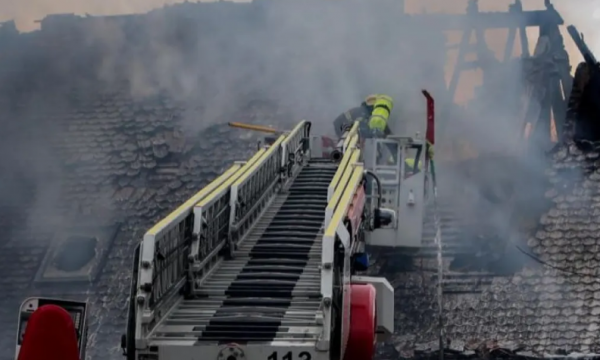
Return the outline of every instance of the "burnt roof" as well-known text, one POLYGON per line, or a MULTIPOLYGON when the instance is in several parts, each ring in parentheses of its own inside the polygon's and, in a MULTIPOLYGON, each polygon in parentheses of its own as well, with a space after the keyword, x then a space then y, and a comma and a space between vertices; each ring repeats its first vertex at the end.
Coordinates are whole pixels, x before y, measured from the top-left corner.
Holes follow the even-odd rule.
POLYGON ((224 125, 209 127, 196 136, 187 136, 180 125, 181 111, 167 98, 144 105, 121 93, 99 93, 90 101, 82 101, 61 113, 54 115, 52 132, 27 140, 25 136, 19 145, 9 138, 3 138, 1 147, 8 161, 32 161, 31 168, 23 170, 16 163, 2 163, 3 171, 21 171, 22 178, 7 179, 3 184, 18 194, 0 208, 2 236, 0 243, 0 287, 3 293, 0 320, 3 324, 0 344, 7 359, 13 351, 17 309, 20 302, 27 296, 39 295, 86 299, 92 304, 91 328, 96 335, 91 338, 90 350, 92 355, 108 359, 114 354, 109 348, 115 346, 123 329, 126 309, 126 300, 133 247, 147 229, 225 169, 233 160, 246 157, 257 147, 253 141, 239 137, 243 134, 224 125), (99 276, 82 283, 77 281, 56 283, 42 281, 48 265, 43 260, 48 252, 70 236, 81 234, 96 236, 99 226, 115 227, 118 223, 119 229, 111 239, 105 239, 97 251, 107 255, 98 266, 99 276), (5 153, 26 148, 38 148, 29 155, 23 156, 19 153, 12 157, 5 153), (47 170, 41 162, 52 162, 53 169, 47 170))
MULTIPOLYGON (((486 270, 484 266, 477 269, 451 269, 450 264, 457 244, 467 247, 482 245, 467 239, 468 227, 463 216, 457 214, 456 198, 449 198, 440 190, 444 248, 446 253, 443 304, 444 330, 444 344, 449 358, 477 358, 483 356, 517 358, 521 357, 590 356, 600 353, 599 317, 600 311, 599 251, 600 241, 596 234, 600 224, 596 220, 600 211, 598 163, 600 153, 583 153, 573 143, 561 146, 553 156, 545 173, 549 184, 544 194, 549 204, 525 243, 502 239, 480 238, 489 248, 485 251, 465 251, 471 262, 478 256, 486 263, 509 264, 518 256, 528 259, 521 268, 502 272, 486 270), (488 350, 497 348, 496 355, 490 355, 488 350)), ((393 280, 396 291, 396 333, 392 342, 396 354, 407 358, 428 356, 439 349, 438 307, 436 261, 426 257, 414 263, 412 272, 397 272, 381 271, 393 280)), ((429 221, 425 226, 431 237, 424 242, 433 248, 432 231, 427 229, 433 225, 429 221)))
MULTIPOLYGON (((224 122, 231 120, 286 126, 284 119, 294 119, 288 98, 283 107, 260 89, 271 85, 283 94, 287 88, 285 74, 277 74, 276 83, 258 81, 258 87, 241 87, 264 72, 256 53, 249 50, 250 72, 235 80, 241 84, 227 101, 214 102, 220 81, 229 73, 212 74, 210 65, 202 72, 201 93, 180 91, 185 81, 161 83, 161 75, 143 61, 157 54, 144 52, 154 33, 130 30, 144 22, 144 15, 108 18, 48 17, 38 32, 0 38, 0 119, 3 127, 0 136, 0 231, 0 291, 7 296, 0 297, 0 359, 9 359, 13 353, 18 304, 29 295, 60 296, 89 300, 91 307, 89 353, 93 358, 121 359, 116 348, 125 325, 132 249, 147 228, 208 182, 234 160, 244 158, 255 149, 254 138, 247 139, 242 131, 229 129, 224 122), (72 234, 100 234, 98 227, 119 228, 113 235, 98 235, 105 259, 96 265, 97 277, 86 282, 43 283, 47 252, 72 234), (119 22, 118 41, 111 41, 111 32, 94 31, 96 26, 111 26, 111 21, 119 22), (140 69, 144 76, 134 77, 140 69)), ((572 188, 560 187, 563 168, 579 168, 585 157, 564 149, 549 172, 556 193, 547 193, 555 204, 542 219, 542 229, 529 241, 534 254, 544 261, 576 270, 576 274, 540 267, 527 268, 511 275, 469 273, 467 277, 477 280, 478 293, 446 295, 444 303, 447 357, 486 358, 502 357, 515 349, 505 343, 525 344, 525 353, 594 352, 598 343, 596 317, 600 308, 596 300, 594 223, 595 173, 582 175, 572 188), (479 345, 495 339, 503 350, 483 351, 479 345)), ((382 347, 380 358, 437 357, 435 275, 425 259, 413 273, 385 270, 396 288, 396 333, 391 344, 382 347)), ((461 246, 461 234, 465 233, 454 201, 446 201, 444 237, 461 246)), ((177 43, 168 51, 188 51, 188 41, 195 41, 198 31, 189 31, 186 38, 175 25, 160 41, 177 43)), ((184 4, 178 9, 187 16, 170 19, 188 26, 200 22, 186 13, 193 4, 184 4)), ((208 21, 197 28, 214 30, 215 24, 208 21)), ((231 4, 196 5, 229 8, 231 4)), ((329 107, 330 115, 336 116, 340 109, 329 107)), ((205 21, 210 15, 198 11, 205 21)), ((241 34, 230 33, 232 40, 241 34)))

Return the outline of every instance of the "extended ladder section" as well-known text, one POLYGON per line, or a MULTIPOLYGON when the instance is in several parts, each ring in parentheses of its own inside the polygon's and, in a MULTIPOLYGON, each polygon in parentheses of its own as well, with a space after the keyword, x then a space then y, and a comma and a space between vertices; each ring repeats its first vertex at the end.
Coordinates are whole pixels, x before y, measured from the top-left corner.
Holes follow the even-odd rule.
POLYGON ((306 360, 329 359, 332 322, 331 301, 335 294, 334 245, 340 242, 339 231, 344 233, 342 242, 348 247, 350 240, 348 230, 342 224, 362 181, 363 170, 358 161, 357 134, 350 134, 344 141, 344 156, 340 164, 311 154, 310 123, 302 120, 293 130, 262 149, 246 162, 238 162, 146 233, 137 253, 132 289, 126 348, 128 359, 227 359, 302 359, 306 360))

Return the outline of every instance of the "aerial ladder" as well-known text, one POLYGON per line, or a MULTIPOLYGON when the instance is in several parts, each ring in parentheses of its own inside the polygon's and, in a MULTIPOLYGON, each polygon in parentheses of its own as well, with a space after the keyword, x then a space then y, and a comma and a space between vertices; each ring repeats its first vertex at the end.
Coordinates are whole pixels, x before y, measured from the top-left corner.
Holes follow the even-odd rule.
MULTIPOLYGON (((290 131, 280 132, 246 161, 236 162, 225 172, 146 232, 134 254, 127 326, 120 345, 127 360, 243 360, 367 360, 373 358, 376 342, 388 339, 394 331, 394 290, 385 278, 367 276, 366 246, 390 248, 419 248, 422 234, 422 221, 428 196, 428 160, 426 156, 425 121, 411 121, 412 136, 391 136, 384 139, 361 139, 358 122, 348 129, 333 149, 326 149, 324 137, 311 134, 311 122, 302 121, 290 131), (414 168, 407 168, 405 159, 414 159, 414 168)), ((433 118, 433 98, 427 97, 431 114, 433 118)))

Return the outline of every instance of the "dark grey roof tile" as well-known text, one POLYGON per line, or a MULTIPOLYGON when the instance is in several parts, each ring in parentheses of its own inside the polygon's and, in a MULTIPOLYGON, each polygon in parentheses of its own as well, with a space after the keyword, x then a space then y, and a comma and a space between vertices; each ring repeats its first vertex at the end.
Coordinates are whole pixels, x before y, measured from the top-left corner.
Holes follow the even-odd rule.
POLYGON ((140 173, 141 167, 140 167, 136 169, 132 168, 129 168, 127 171, 126 175, 130 177, 132 177, 136 176, 140 173))

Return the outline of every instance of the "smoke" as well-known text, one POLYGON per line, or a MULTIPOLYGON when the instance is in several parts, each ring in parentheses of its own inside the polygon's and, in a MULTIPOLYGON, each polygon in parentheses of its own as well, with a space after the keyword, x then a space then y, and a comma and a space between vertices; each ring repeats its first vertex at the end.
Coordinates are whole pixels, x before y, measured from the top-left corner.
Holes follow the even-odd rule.
MULTIPOLYGON (((584 33, 585 41, 593 52, 600 53, 600 37, 596 30, 600 24, 600 1, 596 0, 590 0, 577 2, 575 6, 566 0, 557 0, 556 5, 568 25, 575 25, 580 32, 584 33)), ((564 35, 566 39, 566 46, 571 58, 571 63, 574 65, 583 60, 581 55, 565 31, 564 35)))
MULTIPOLYGON (((498 169, 493 167, 475 173, 449 172, 447 182, 486 191, 483 187, 495 182, 510 182, 511 166, 520 169, 543 168, 542 159, 521 160, 517 145, 522 124, 518 120, 520 99, 517 95, 524 79, 520 61, 498 64, 506 39, 506 30, 486 31, 486 38, 494 56, 486 60, 489 67, 484 80, 481 71, 468 72, 462 78, 458 96, 451 100, 445 90, 449 68, 456 62, 455 53, 446 54, 445 44, 459 42, 457 33, 444 33, 438 24, 415 17, 401 15, 403 10, 401 2, 385 2, 373 9, 372 4, 350 1, 345 3, 272 1, 253 4, 188 4, 170 7, 135 19, 111 18, 56 19, 49 23, 43 33, 55 33, 44 40, 63 38, 70 43, 63 53, 46 56, 60 74, 72 85, 83 78, 117 88, 126 80, 130 96, 140 99, 166 92, 186 109, 182 125, 188 134, 197 133, 209 125, 235 120, 253 100, 271 104, 270 111, 252 115, 247 120, 286 127, 303 118, 312 120, 316 132, 332 132, 331 120, 344 110, 360 103, 365 96, 375 92, 388 93, 396 99, 395 115, 398 121, 407 123, 424 121, 424 101, 419 90, 426 87, 438 100, 438 138, 441 146, 467 140, 479 151, 494 157, 505 157, 513 161, 503 161, 502 177, 497 176, 498 169), (453 101, 465 102, 475 98, 466 109, 452 105, 453 101), (477 91, 472 90, 484 81, 486 85, 477 91)), ((144 12, 167 2, 161 1, 24 1, 3 3, 4 18, 17 18, 20 28, 26 29, 49 13, 89 13, 96 15, 144 12)), ((26 140, 28 158, 11 159, 11 163, 27 164, 30 179, 45 188, 44 202, 55 203, 56 183, 48 181, 48 165, 62 161, 51 159, 50 144, 40 135, 39 140, 26 140)), ((597 2, 591 1, 577 7, 557 1, 556 7, 562 11, 567 22, 577 24, 594 46, 591 15, 596 9, 597 2)), ((411 14, 429 12, 464 13, 468 1, 411 1, 406 2, 406 11, 411 14)), ((511 1, 482 1, 478 2, 482 11, 506 11, 511 1)), ((543 1, 523 1, 526 9, 543 9, 543 1)), ((1 199, 15 197, 18 192, 6 191, 1 199)), ((54 178, 62 177, 53 170, 54 178)), ((40 111, 36 104, 31 111, 40 111)))
MULTIPOLYGON (((518 61, 503 65, 493 63, 501 56, 506 38, 506 30, 492 30, 485 33, 494 58, 488 59, 486 86, 476 94, 472 89, 484 80, 480 71, 465 72, 456 99, 450 99, 445 91, 449 68, 455 61, 453 53, 447 54, 444 45, 459 41, 456 33, 444 33, 437 24, 414 17, 402 17, 402 2, 385 2, 373 9, 370 5, 355 2, 341 3, 261 2, 254 4, 188 4, 171 7, 132 19, 115 18, 51 19, 45 25, 46 41, 70 41, 69 46, 59 55, 46 55, 58 72, 72 84, 80 77, 116 88, 126 79, 130 96, 139 99, 166 92, 186 109, 182 125, 187 133, 194 134, 211 124, 239 119, 241 109, 258 100, 272 105, 270 112, 258 114, 247 120, 286 127, 303 118, 313 120, 315 131, 331 133, 331 122, 340 112, 359 103, 369 93, 379 92, 391 94, 396 100, 395 112, 399 122, 419 122, 424 120, 424 102, 419 90, 426 87, 438 100, 439 142, 448 143, 465 140, 487 153, 513 155, 521 124, 515 120, 520 99, 510 96, 517 92, 522 81, 522 69, 518 61), (478 101, 465 110, 452 105, 453 100, 464 102, 477 96, 478 101)), ((26 28, 49 13, 89 13, 96 15, 142 12, 167 3, 163 1, 46 1, 25 0, 3 4, 3 17, 16 17, 21 28, 26 28)), ((411 1, 406 2, 406 11, 411 14, 429 12, 464 13, 468 1, 411 1)), ((482 1, 478 2, 482 11, 506 11, 511 1, 482 1)), ((592 12, 589 7, 578 11, 570 8, 564 16, 579 19, 592 12)), ((543 1, 524 1, 525 9, 543 8, 543 1)), ((33 174, 43 184, 48 183, 44 177, 33 174)), ((591 23, 579 26, 582 31, 591 23)))
MULTIPOLYGON (((400 1, 382 2, 375 7, 371 1, 273 1, 244 4, 182 4, 133 18, 53 18, 44 24, 44 32, 21 35, 13 48, 2 48, 4 64, 0 85, 6 94, 20 86, 16 99, 8 99, 3 109, 18 103, 20 107, 2 112, 0 179, 0 205, 17 206, 24 202, 31 204, 30 222, 59 212, 54 208, 62 202, 65 180, 82 175, 87 166, 106 166, 104 160, 130 156, 92 150, 84 156, 93 159, 90 165, 76 164, 66 171, 64 155, 55 151, 61 131, 71 126, 85 126, 75 120, 48 116, 53 112, 77 112, 77 105, 68 99, 48 96, 63 85, 85 93, 97 86, 126 93, 122 101, 145 99, 165 92, 185 112, 179 124, 190 137, 211 125, 234 121, 247 121, 287 128, 303 117, 313 122, 313 132, 333 133, 332 120, 341 112, 360 103, 369 93, 386 93, 395 98, 394 120, 407 124, 425 122, 425 102, 419 90, 426 88, 437 98, 438 124, 436 155, 439 159, 460 157, 450 149, 454 143, 469 142, 480 154, 481 159, 439 170, 440 195, 467 210, 463 213, 474 224, 481 224, 482 232, 495 234, 502 242, 522 230, 510 221, 515 204, 532 214, 544 205, 540 192, 545 188, 540 175, 547 164, 542 156, 523 157, 519 147, 520 113, 523 70, 519 60, 498 64, 507 37, 505 29, 485 32, 494 58, 487 59, 488 71, 468 71, 461 79, 458 94, 453 100, 446 92, 449 70, 456 63, 456 52, 446 52, 445 44, 457 44, 460 34, 443 32, 439 25, 419 17, 403 16, 400 1), (458 107, 453 102, 468 103, 466 107, 458 107), (7 60, 14 51, 21 55, 7 60), (477 92, 474 88, 485 83, 477 92)), ((71 13, 101 15, 146 12, 167 2, 146 0, 127 1, 109 0, 82 1, 0 0, 3 18, 16 18, 20 28, 27 31, 38 25, 33 22, 51 13, 71 13)), ((575 7, 572 1, 555 1, 567 22, 576 24, 586 34, 592 48, 600 50, 600 44, 594 36, 593 1, 575 7)), ((447 0, 407 1, 406 9, 411 15, 429 12, 464 13, 467 2, 447 0)), ((512 1, 480 0, 481 11, 506 11, 512 1)), ((99 186, 93 185, 86 200, 101 205, 107 201, 99 186)), ((68 151, 68 142, 100 142, 94 137, 63 140, 60 147, 68 151)), ((543 8, 543 1, 524 1, 525 9, 543 8)), ((95 136, 103 130, 89 124, 84 130, 95 136)), ((55 225, 64 220, 59 216, 49 220, 55 225)), ((91 179, 102 184, 115 179, 91 179)), ((530 43, 532 48, 536 40, 533 32, 530 43)), ((116 135, 107 141, 119 141, 116 135)))

